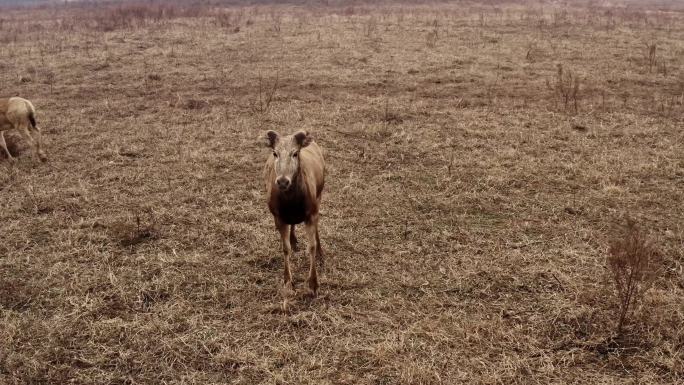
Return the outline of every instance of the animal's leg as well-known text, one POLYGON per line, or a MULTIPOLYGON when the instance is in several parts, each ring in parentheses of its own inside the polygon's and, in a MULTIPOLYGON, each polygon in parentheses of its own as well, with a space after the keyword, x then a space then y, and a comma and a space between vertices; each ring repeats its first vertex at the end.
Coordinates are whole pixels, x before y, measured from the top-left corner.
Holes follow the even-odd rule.
POLYGON ((298 243, 297 239, 295 235, 295 225, 291 225, 290 236, 290 243, 293 251, 298 251, 298 243))
POLYGON ((4 136, 4 132, 2 131, 0 131, 0 146, 4 151, 9 161, 13 161, 14 159, 10 153, 7 147, 4 136))
POLYGON ((317 239, 318 239, 317 235, 318 215, 314 215, 310 220, 305 223, 305 227, 308 240, 308 247, 307 249, 309 258, 310 266, 308 281, 308 289, 307 294, 313 297, 316 296, 318 288, 318 280, 316 266, 316 259, 318 244, 317 239))
POLYGON ((47 162, 47 157, 43 150, 42 149, 42 134, 40 128, 36 126, 31 125, 30 127, 34 137, 35 137, 36 141, 36 152, 41 161, 45 162, 46 160, 47 162))
POLYGON ((290 258, 292 253, 289 236, 290 234, 290 225, 281 222, 276 219, 276 226, 280 234, 282 244, 282 248, 284 256, 284 282, 281 290, 281 294, 283 298, 283 310, 287 311, 289 306, 289 301, 295 294, 292 281, 292 276, 290 262, 290 258))
POLYGON ((319 235, 318 226, 316 226, 316 244, 317 246, 316 251, 316 255, 317 259, 320 264, 322 268, 324 264, 324 255, 322 249, 319 235))
POLYGON ((36 143, 30 133, 28 127, 28 125, 23 123, 19 125, 18 130, 24 139, 30 147, 36 148, 36 143))
MULTIPOLYGON (((324 256, 321 245, 318 228, 318 218, 317 216, 316 227, 316 241, 317 247, 316 252, 318 260, 322 268, 324 264, 324 256)), ((320 207, 321 203, 321 196, 320 194, 317 198, 318 207, 320 207)))

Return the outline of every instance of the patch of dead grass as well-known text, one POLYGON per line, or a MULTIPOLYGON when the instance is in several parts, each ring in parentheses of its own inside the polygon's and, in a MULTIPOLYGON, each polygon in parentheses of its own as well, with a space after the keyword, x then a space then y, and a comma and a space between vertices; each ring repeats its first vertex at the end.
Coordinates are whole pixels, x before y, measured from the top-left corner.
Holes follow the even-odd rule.
MULTIPOLYGON (((682 381, 683 261, 681 131, 681 14, 671 10, 643 12, 641 8, 543 7, 523 3, 491 5, 436 4, 347 6, 332 2, 331 7, 231 7, 116 26, 105 32, 81 7, 2 11, 0 27, 0 86, 3 94, 27 96, 35 102, 51 162, 41 166, 25 153, 14 166, 0 169, 0 383, 332 383, 367 384, 464 383, 614 383, 637 377, 644 384, 675 384, 682 381), (278 311, 282 262, 276 234, 262 195, 261 168, 267 155, 255 140, 266 129, 311 131, 324 149, 329 167, 321 223, 321 241, 327 256, 320 297, 310 302, 298 299, 291 315, 278 311), (642 309, 625 345, 611 346, 613 307, 604 263, 610 227, 628 211, 662 239, 665 273, 644 299, 642 309), (558 62, 581 76, 583 86, 577 108, 563 108, 545 82, 556 77, 558 62), (640 36, 649 36, 668 72, 649 70, 640 36), (17 82, 29 64, 35 68, 34 82, 17 82), (54 76, 44 84, 44 64, 54 76), (256 101, 268 101, 268 108, 255 110, 256 101), (439 27, 433 43, 425 37, 439 27)), ((301 250, 293 258, 299 289, 306 274, 306 257, 301 250)))

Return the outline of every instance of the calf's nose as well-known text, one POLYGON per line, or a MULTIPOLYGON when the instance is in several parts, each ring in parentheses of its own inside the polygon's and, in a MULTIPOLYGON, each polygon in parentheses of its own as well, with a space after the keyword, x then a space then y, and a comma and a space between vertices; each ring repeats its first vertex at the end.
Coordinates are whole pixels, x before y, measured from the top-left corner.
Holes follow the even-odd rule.
POLYGON ((291 181, 290 182, 289 178, 283 177, 278 177, 276 181, 280 189, 283 190, 287 189, 290 185, 291 181))

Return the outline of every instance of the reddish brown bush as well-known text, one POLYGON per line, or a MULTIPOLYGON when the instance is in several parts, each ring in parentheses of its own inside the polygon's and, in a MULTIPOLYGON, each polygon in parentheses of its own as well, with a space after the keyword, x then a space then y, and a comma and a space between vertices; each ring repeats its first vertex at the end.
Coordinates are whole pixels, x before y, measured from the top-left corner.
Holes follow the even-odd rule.
POLYGON ((607 262, 615 284, 618 302, 617 335, 622 334, 624 324, 636 303, 642 300, 646 292, 651 288, 659 270, 660 255, 652 241, 640 230, 634 221, 629 220, 623 233, 611 242, 607 262))

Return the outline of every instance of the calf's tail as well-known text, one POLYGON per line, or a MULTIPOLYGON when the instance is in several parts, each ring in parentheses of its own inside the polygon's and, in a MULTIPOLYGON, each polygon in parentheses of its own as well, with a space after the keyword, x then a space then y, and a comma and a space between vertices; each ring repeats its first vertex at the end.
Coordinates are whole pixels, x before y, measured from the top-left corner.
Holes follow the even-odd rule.
POLYGON ((33 111, 31 111, 28 117, 31 124, 34 130, 35 130, 37 126, 36 125, 35 115, 33 111))

